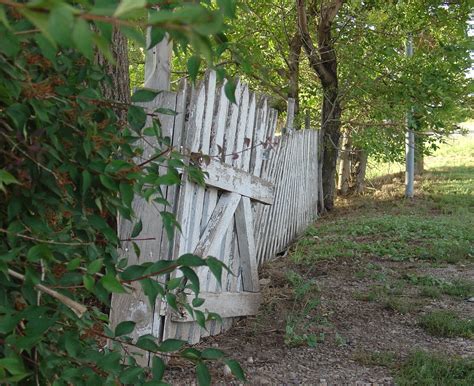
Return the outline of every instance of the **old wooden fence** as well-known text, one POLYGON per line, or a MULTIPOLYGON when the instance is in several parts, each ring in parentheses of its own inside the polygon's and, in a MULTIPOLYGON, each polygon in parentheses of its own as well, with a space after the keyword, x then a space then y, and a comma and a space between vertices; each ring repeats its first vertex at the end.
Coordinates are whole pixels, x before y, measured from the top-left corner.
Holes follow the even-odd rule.
MULTIPOLYGON (((182 229, 171 245, 164 231, 159 212, 166 208, 157 204, 150 204, 140 199, 134 200, 134 209, 143 222, 143 229, 140 237, 152 239, 140 243, 141 251, 140 263, 162 259, 172 259, 189 252, 204 256, 216 256, 227 264, 235 275, 225 274, 221 287, 207 269, 197 270, 201 285, 201 297, 206 300, 202 308, 220 314, 224 319, 223 325, 210 321, 207 331, 199 327, 189 316, 176 314, 159 300, 151 307, 138 285, 130 294, 114 295, 112 302, 111 321, 113 325, 127 319, 136 322, 136 335, 152 334, 160 339, 179 338, 195 343, 206 334, 216 334, 229 327, 234 317, 255 314, 260 303, 258 266, 286 248, 293 239, 316 218, 318 198, 318 132, 313 130, 296 131, 282 136, 276 136, 277 112, 268 106, 268 100, 250 91, 246 85, 239 83, 236 89, 236 103, 230 103, 224 92, 224 85, 217 85, 215 73, 209 72, 200 84, 192 88, 183 82, 178 92, 164 92, 146 106, 152 112, 158 107, 175 110, 178 115, 164 115, 160 117, 163 133, 172 139, 173 146, 213 156, 210 164, 205 168, 209 175, 205 188, 191 182, 183 174, 181 186, 165 187, 166 198, 174 206, 166 209, 175 213, 182 229)), ((130 265, 138 262, 130 242, 124 242, 120 254, 128 257, 130 265)), ((132 223, 119 220, 120 239, 130 239, 132 223)), ((153 155, 153 144, 145 144, 144 160, 153 155)))

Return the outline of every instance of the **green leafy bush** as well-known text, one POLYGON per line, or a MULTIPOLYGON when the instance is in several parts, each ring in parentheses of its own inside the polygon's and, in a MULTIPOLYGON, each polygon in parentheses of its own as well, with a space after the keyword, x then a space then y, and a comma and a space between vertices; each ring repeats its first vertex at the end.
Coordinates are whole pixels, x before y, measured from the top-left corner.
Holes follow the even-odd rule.
MULTIPOLYGON (((166 357, 181 356, 195 364, 199 383, 209 383, 208 360, 224 361, 239 379, 244 379, 241 367, 218 350, 199 351, 185 346, 185 342, 171 339, 160 343, 151 336, 143 336, 134 342, 127 336, 134 330, 134 323, 126 321, 110 330, 107 315, 111 293, 127 293, 134 282, 139 283, 153 305, 157 297, 166 298, 171 307, 185 307, 193 314, 192 305, 180 304, 176 291, 192 291, 198 299, 199 288, 192 266, 208 266, 219 280, 223 267, 218 259, 186 255, 175 261, 161 261, 127 267, 127 259, 118 257, 119 242, 115 221, 116 216, 135 222, 132 239, 139 235, 143 224, 134 216, 132 205, 134 196, 166 205, 159 185, 180 183, 178 169, 192 169, 190 174, 202 178, 199 166, 169 146, 169 140, 160 136, 160 123, 153 114, 136 105, 130 106, 104 99, 100 86, 108 81, 103 69, 96 64, 94 57, 98 51, 107 59, 112 60, 111 47, 114 27, 143 46, 144 38, 139 32, 145 24, 150 27, 151 45, 157 44, 168 33, 174 41, 177 51, 191 49, 196 54, 189 68, 195 74, 201 55, 210 65, 224 41, 224 18, 234 12, 234 1, 201 2, 108 0, 18 2, 2 0, 0 6, 0 218, 0 383, 75 385, 141 384, 156 385, 162 382, 166 357), (151 369, 141 368, 125 347, 134 346, 153 354, 151 369), (141 140, 148 136, 155 137, 155 153, 138 164, 134 160, 143 159, 141 140), (180 269, 183 280, 169 280, 169 273, 180 269), (159 165, 166 166, 166 175, 159 175, 159 165)), ((158 94, 150 90, 138 90, 131 99, 135 102, 148 102, 158 94)), ((162 219, 171 236, 176 223, 172 212, 162 211, 162 219)), ((204 326, 205 317, 200 313, 199 323, 204 326)), ((219 317, 211 313, 208 318, 219 317)))

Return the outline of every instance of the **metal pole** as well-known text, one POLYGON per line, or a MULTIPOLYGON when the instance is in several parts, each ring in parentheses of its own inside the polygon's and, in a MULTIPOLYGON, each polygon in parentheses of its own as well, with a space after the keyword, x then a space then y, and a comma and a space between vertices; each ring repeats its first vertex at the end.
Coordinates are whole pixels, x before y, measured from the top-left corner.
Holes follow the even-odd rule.
MULTIPOLYGON (((411 109, 407 112, 406 125, 407 123, 406 141, 406 145, 405 149, 406 155, 406 164, 405 183, 406 187, 405 192, 405 198, 413 198, 414 194, 414 173, 415 151, 415 141, 413 127, 413 108, 409 108, 411 109)), ((409 35, 407 40, 406 49, 406 53, 407 57, 411 57, 413 54, 413 48, 412 37, 413 36, 409 35)))

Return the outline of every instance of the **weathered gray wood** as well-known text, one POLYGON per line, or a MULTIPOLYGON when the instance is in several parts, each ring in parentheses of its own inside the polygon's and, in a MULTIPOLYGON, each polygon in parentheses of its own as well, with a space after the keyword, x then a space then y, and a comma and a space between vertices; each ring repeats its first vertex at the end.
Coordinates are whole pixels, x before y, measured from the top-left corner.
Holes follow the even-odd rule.
POLYGON ((287 105, 287 115, 286 126, 284 132, 285 133, 291 133, 294 129, 295 108, 295 99, 293 98, 288 98, 287 105))
POLYGON ((211 160, 210 164, 203 167, 203 170, 208 173, 208 175, 205 180, 207 185, 226 191, 238 193, 243 196, 248 197, 256 201, 266 204, 273 204, 273 185, 267 181, 242 170, 220 162, 219 161, 211 160))
POLYGON ((242 197, 235 213, 236 227, 237 236, 241 261, 243 285, 243 290, 249 292, 259 292, 259 285, 257 268, 255 243, 254 236, 254 230, 251 205, 249 197, 242 197))
MULTIPOLYGON (((120 239, 129 241, 123 241, 119 251, 119 256, 128 258, 128 264, 139 264, 150 261, 157 261, 163 258, 161 254, 161 246, 163 235, 163 229, 160 214, 164 207, 155 203, 150 203, 141 198, 137 197, 131 202, 135 215, 143 222, 143 229, 140 237, 151 239, 144 241, 138 242, 141 252, 140 259, 134 252, 133 243, 130 239, 134 223, 118 217, 118 234, 120 239)), ((112 294, 110 320, 112 328, 122 321, 129 320, 136 322, 136 328, 130 336, 135 339, 144 334, 152 334, 158 332, 155 327, 155 310, 161 308, 161 300, 157 299, 156 304, 150 305, 148 300, 141 290, 141 288, 137 288, 132 294, 112 294)), ((143 105, 147 110, 152 111, 160 106, 166 106, 174 110, 176 102, 176 93, 162 92, 155 100, 143 105)), ((146 142, 141 142, 144 149, 142 157, 138 158, 136 162, 142 162, 153 156, 157 150, 158 145, 153 138, 146 142)), ((166 124, 166 129, 172 132, 175 119, 171 116, 160 115, 160 119, 166 124)), ((148 365, 148 355, 140 350, 133 350, 137 352, 137 359, 141 365, 148 365)), ((156 320, 159 325, 161 320, 156 320)))
MULTIPOLYGON (((227 318, 251 315, 255 315, 256 314, 261 303, 261 293, 241 292, 226 292, 216 293, 202 292, 198 297, 205 299, 205 303, 197 309, 204 311, 219 313, 222 318, 227 318)), ((186 322, 190 322, 194 319, 188 314, 186 312, 183 316, 173 315, 173 321, 182 323, 186 322)), ((194 296, 188 296, 188 301, 191 302, 194 296)))
POLYGON ((236 193, 224 193, 221 197, 217 204, 201 237, 193 253, 199 256, 206 257, 210 255, 214 256, 217 252, 220 244, 225 234, 225 230, 229 227, 233 220, 233 216, 241 199, 240 195, 236 193))
MULTIPOLYGON (((145 78, 144 85, 145 87, 157 90, 169 90, 170 86, 171 68, 172 43, 170 40, 168 35, 166 35, 161 42, 149 50, 146 51, 145 58, 145 78)), ((147 43, 150 39, 149 37, 150 29, 147 30, 147 43)))

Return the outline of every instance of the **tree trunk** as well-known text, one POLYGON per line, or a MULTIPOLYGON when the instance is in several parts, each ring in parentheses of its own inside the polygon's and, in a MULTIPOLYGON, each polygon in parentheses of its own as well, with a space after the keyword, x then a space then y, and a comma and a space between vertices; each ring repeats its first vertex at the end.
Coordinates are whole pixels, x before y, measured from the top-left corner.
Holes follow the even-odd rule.
MULTIPOLYGON (((290 47, 288 64, 289 68, 289 73, 288 79, 289 83, 288 94, 288 98, 293 98, 295 101, 294 115, 298 117, 299 109, 299 80, 300 58, 302 46, 301 36, 298 31, 293 37, 290 42, 290 47)), ((297 128, 301 127, 297 122, 297 128)))
POLYGON ((365 177, 366 173, 368 156, 366 152, 362 150, 355 150, 354 153, 352 171, 353 169, 352 178, 352 188, 355 194, 362 194, 365 189, 365 177))
POLYGON ((322 110, 322 124, 323 146, 323 168, 322 172, 324 199, 324 206, 327 211, 331 210, 334 206, 334 201, 336 190, 336 175, 338 154, 338 150, 340 135, 340 120, 342 111, 340 105, 337 86, 337 80, 336 84, 329 88, 323 87, 324 94, 322 110))
POLYGON ((415 132, 415 169, 414 171, 415 175, 422 175, 424 171, 424 153, 423 155, 424 144, 423 137, 415 132))
POLYGON ((334 199, 336 191, 336 185, 335 180, 336 176, 339 140, 340 136, 341 117, 342 113, 339 96, 337 66, 337 58, 334 43, 331 35, 332 23, 343 4, 343 0, 334 0, 321 6, 319 15, 314 14, 314 7, 310 7, 310 11, 317 24, 317 48, 309 32, 305 0, 296 0, 296 4, 298 16, 298 25, 303 45, 311 67, 319 77, 323 91, 323 102, 321 110, 321 128, 323 151, 322 157, 323 163, 322 169, 324 210, 331 210, 334 205, 334 199))
MULTIPOLYGON (((108 75, 109 79, 108 81, 102 83, 101 88, 103 96, 107 99, 124 103, 129 104, 131 96, 130 93, 130 86, 129 67, 127 38, 117 29, 114 29, 111 48, 115 63, 110 63, 99 51, 96 56, 96 62, 104 71, 108 75)), ((120 109, 117 113, 120 119, 126 121, 127 111, 124 109, 120 109)))
POLYGON ((338 190, 341 195, 347 195, 349 191, 350 187, 351 173, 351 150, 352 148, 350 132, 346 130, 343 135, 340 158, 340 163, 338 185, 338 190))

